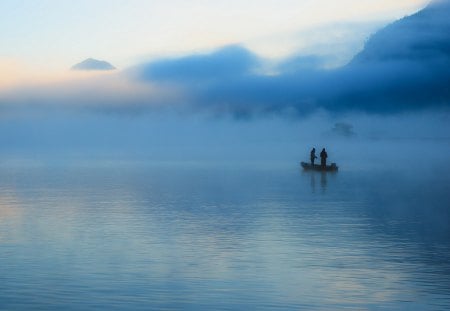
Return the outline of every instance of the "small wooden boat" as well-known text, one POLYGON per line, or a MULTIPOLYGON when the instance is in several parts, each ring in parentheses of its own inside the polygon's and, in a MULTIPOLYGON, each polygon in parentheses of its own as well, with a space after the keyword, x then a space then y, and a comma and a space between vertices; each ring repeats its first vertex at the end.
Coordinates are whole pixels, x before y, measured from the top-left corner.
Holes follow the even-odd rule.
POLYGON ((301 166, 302 166, 304 170, 310 170, 328 172, 337 172, 338 170, 338 166, 335 164, 337 163, 331 163, 331 165, 322 166, 318 164, 314 164, 314 167, 312 164, 304 162, 301 162, 301 166))

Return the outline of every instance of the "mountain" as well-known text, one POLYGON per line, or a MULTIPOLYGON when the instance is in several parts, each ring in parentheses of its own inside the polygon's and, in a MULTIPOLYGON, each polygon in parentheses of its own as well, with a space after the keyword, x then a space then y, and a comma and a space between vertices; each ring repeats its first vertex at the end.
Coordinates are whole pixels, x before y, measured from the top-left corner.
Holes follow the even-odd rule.
MULTIPOLYGON (((253 114, 266 114, 277 113, 303 116, 314 111, 321 110, 335 113, 356 111, 367 113, 388 114, 422 110, 450 111, 450 17, 450 0, 443 0, 432 2, 419 12, 403 18, 383 28, 370 37, 363 49, 347 64, 339 68, 321 69, 316 65, 321 61, 312 56, 287 62, 279 67, 279 74, 261 74, 260 58, 242 46, 229 46, 209 53, 157 60, 139 65, 129 72, 131 78, 156 84, 173 85, 182 91, 186 102, 204 109, 209 109, 215 114, 230 113, 239 118, 247 118, 253 114)), ((335 128, 337 132, 351 134, 351 129, 342 126, 335 128)))
POLYGON ((436 58, 450 58, 450 0, 441 0, 432 2, 422 10, 410 16, 405 17, 391 24, 379 31, 370 38, 365 45, 364 49, 353 59, 352 63, 360 63, 382 61, 405 60, 414 60, 422 62, 436 58))
POLYGON ((335 71, 326 81, 331 90, 334 86, 335 91, 327 95, 325 106, 330 109, 341 110, 353 109, 381 113, 387 113, 434 107, 439 108, 449 108, 450 101, 450 0, 443 0, 432 2, 422 10, 414 14, 403 18, 383 28, 369 38, 362 51, 358 54, 345 66, 335 71))
POLYGON ((114 66, 107 62, 106 61, 98 60, 91 58, 89 58, 71 67, 72 70, 101 70, 99 71, 106 70, 112 70, 116 69, 114 66))

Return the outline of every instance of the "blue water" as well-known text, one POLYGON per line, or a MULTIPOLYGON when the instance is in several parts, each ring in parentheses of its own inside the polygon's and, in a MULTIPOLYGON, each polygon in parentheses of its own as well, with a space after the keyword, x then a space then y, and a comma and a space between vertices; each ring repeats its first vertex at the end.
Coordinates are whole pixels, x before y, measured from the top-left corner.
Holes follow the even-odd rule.
POLYGON ((417 171, 373 168, 342 170, 336 174, 304 173, 295 163, 242 165, 170 164, 110 163, 105 165, 41 166, 1 166, 0 171, 0 310, 331 310, 441 310, 450 309, 450 173, 422 168, 417 171))

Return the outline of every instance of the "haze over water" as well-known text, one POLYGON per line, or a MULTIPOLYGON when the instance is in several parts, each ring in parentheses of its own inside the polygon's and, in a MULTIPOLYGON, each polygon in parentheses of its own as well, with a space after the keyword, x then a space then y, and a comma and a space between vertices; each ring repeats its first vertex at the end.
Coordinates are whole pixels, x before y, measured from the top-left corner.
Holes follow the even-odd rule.
MULTIPOLYGON (((2 164, 0 171, 0 310, 120 310, 177 309, 200 310, 268 310, 285 309, 332 310, 345 308, 359 310, 442 310, 450 307, 449 183, 450 173, 441 156, 435 156, 429 165, 417 166, 414 170, 407 164, 379 166, 382 159, 364 165, 353 162, 334 174, 302 172, 297 163, 283 162, 216 164, 119 162, 100 165, 88 162, 49 166, 2 164)), ((426 145, 448 151, 448 143, 432 142, 426 145)))
POLYGON ((450 310, 450 121, 450 0, 328 0, 190 1, 168 0, 25 1, 1 0, 0 5, 0 112, 0 310, 450 310), (299 161, 307 161, 312 147, 328 149, 328 162, 339 165, 338 173, 303 172, 299 161))

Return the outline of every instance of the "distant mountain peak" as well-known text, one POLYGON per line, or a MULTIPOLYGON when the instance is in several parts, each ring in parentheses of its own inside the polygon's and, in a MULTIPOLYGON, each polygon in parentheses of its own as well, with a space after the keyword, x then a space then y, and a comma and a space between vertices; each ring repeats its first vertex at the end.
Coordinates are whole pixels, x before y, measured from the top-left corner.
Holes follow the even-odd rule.
POLYGON ((72 69, 70 70, 97 70, 102 71, 111 70, 115 70, 116 68, 108 62, 107 61, 99 60, 92 58, 88 58, 81 62, 76 64, 70 68, 72 69))

